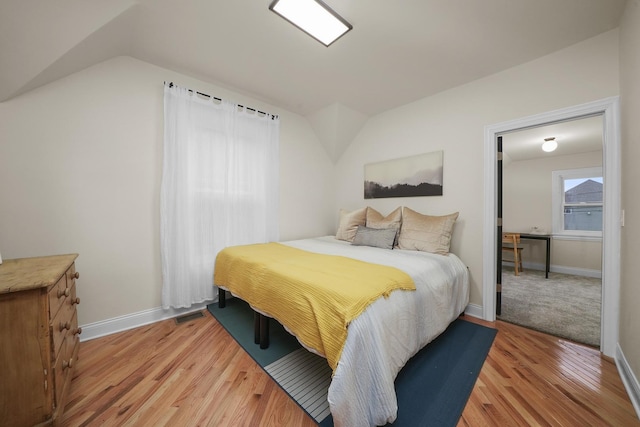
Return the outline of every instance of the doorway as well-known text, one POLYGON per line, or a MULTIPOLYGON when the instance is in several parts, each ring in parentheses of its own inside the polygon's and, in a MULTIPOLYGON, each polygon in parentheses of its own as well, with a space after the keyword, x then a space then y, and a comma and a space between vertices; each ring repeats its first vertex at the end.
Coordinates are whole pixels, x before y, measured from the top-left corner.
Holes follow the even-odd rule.
MULTIPOLYGON (((601 337, 601 298, 603 181, 602 176, 603 149, 602 138, 602 114, 502 134, 502 186, 498 185, 498 203, 502 202, 502 231, 521 237, 518 241, 521 269, 515 270, 510 262, 511 257, 496 266, 502 288, 496 303, 496 311, 498 319, 598 348, 601 337), (544 149, 544 140, 555 141, 555 149, 544 149)), ((498 248, 498 258, 504 253, 498 248)))
POLYGON ((503 225, 497 221, 497 137, 501 134, 602 114, 603 128, 603 153, 604 197, 602 251, 602 280, 604 284, 602 293, 601 350, 607 356, 614 357, 618 334, 619 292, 620 284, 620 228, 621 224, 620 191, 620 148, 619 101, 618 96, 606 99, 485 127, 484 150, 484 180, 485 198, 483 240, 483 319, 491 321, 496 320, 497 252, 497 229, 503 225))

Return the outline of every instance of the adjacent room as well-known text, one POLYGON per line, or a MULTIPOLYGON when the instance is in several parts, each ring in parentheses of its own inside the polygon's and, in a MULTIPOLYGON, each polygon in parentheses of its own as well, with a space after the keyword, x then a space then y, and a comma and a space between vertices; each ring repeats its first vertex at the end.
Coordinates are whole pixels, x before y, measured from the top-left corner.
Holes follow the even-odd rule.
POLYGON ((391 2, 310 1, 310 12, 297 9, 303 1, 279 0, 213 2, 156 0, 33 2, 8 0, 0 6, 0 365, 0 417, 11 425, 297 426, 640 425, 640 311, 640 291, 633 266, 640 247, 640 201, 633 183, 640 181, 640 120, 640 0, 517 0, 391 2), (317 33, 314 25, 324 18, 332 22, 329 33, 317 33))
POLYGON ((505 134, 502 138, 503 149, 502 178, 503 232, 517 235, 518 243, 508 242, 503 247, 502 306, 497 318, 599 348, 601 335, 603 188, 603 129, 602 116, 599 115, 505 134), (543 145, 552 140, 556 145, 543 145), (513 261, 518 258, 517 270, 513 261))

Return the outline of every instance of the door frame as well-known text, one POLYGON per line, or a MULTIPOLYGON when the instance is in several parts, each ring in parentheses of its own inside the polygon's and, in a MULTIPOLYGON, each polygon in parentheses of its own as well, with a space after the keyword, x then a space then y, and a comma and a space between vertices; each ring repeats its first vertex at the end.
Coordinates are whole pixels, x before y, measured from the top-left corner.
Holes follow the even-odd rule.
POLYGON ((496 241, 497 217, 497 153, 497 135, 554 123, 601 115, 603 119, 603 156, 604 200, 602 249, 603 253, 602 268, 602 294, 601 337, 600 352, 614 358, 619 332, 620 258, 621 210, 620 108, 618 96, 500 123, 484 126, 484 191, 485 195, 483 237, 483 320, 495 321, 497 272, 496 259, 497 245, 496 241))

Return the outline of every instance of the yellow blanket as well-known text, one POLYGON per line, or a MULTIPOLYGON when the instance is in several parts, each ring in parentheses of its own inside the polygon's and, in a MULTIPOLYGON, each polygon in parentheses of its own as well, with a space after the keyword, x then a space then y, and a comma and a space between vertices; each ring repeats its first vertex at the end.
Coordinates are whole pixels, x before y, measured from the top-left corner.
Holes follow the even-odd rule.
POLYGON ((347 327, 368 305, 381 296, 388 296, 391 291, 398 289, 415 290, 415 285, 410 276, 396 268, 360 261, 345 257, 313 253, 276 243, 269 243, 229 247, 221 251, 216 258, 214 273, 214 283, 227 289, 260 311, 276 319, 294 334, 304 344, 324 354, 334 372, 347 337, 347 327))

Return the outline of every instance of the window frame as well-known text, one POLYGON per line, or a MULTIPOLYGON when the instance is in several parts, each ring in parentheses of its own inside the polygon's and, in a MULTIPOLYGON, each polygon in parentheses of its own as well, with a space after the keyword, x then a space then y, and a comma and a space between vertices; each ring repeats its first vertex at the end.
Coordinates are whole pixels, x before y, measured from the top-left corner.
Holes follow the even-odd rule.
MULTIPOLYGON (((578 179, 599 177, 604 180, 603 172, 603 167, 597 167, 581 168, 552 171, 552 232, 554 237, 558 237, 570 239, 589 240, 598 240, 602 239, 602 231, 576 230, 564 230, 564 223, 565 199, 564 185, 564 181, 570 179, 578 179)), ((604 215, 604 193, 602 205, 604 215)), ((603 193, 604 191, 604 181, 603 182, 603 193)), ((603 221, 603 229, 604 227, 604 219, 603 221)))

